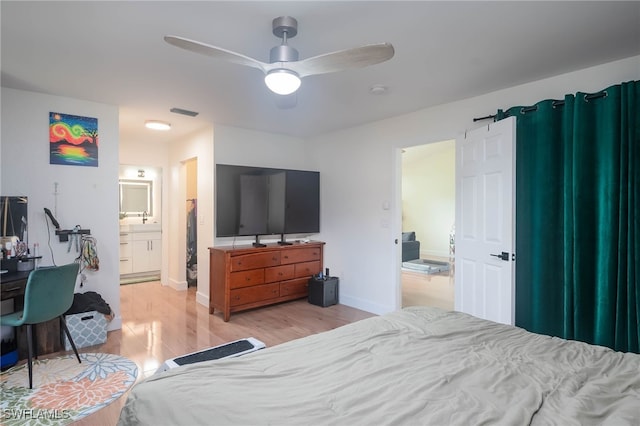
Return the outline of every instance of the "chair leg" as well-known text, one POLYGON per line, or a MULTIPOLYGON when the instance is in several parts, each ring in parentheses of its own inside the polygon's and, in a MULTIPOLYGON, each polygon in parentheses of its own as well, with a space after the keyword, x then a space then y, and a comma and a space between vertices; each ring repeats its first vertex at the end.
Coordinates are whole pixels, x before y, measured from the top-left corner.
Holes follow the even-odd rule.
POLYGON ((37 340, 38 332, 38 328, 37 324, 35 325, 31 325, 31 330, 32 336, 31 341, 33 350, 32 355, 33 359, 37 360, 38 358, 38 338, 37 340))
POLYGON ((28 355, 28 365, 29 385, 29 389, 33 389, 32 382, 32 359, 33 351, 32 328, 32 324, 26 324, 27 330, 28 355))
POLYGON ((81 363, 81 360, 75 344, 69 331, 64 318, 64 314, 60 316, 61 324, 62 325, 66 335, 74 351, 79 363, 81 363))

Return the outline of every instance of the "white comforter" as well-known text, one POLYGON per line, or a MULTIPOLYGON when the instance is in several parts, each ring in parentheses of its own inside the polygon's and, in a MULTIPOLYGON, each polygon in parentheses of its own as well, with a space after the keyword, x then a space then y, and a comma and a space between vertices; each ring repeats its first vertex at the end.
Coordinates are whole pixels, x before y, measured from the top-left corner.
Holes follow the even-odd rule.
POLYGON ((615 352, 606 348, 529 333, 519 328, 493 323, 460 313, 443 311, 436 308, 414 307, 369 319, 236 358, 205 362, 177 368, 145 380, 134 387, 121 413, 119 425, 265 425, 381 425, 388 424, 411 425, 528 425, 640 425, 640 355, 615 352))

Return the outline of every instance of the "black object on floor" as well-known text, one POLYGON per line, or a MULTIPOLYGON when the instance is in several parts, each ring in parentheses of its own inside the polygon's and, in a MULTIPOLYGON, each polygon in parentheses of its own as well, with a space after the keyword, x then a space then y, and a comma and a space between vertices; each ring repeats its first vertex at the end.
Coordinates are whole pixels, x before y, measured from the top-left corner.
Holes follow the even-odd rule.
POLYGON ((322 279, 314 277, 310 278, 308 284, 308 302, 318 306, 325 307, 339 303, 339 277, 334 277, 324 276, 322 279))
POLYGON ((216 347, 200 352, 195 353, 181 357, 175 358, 174 362, 179 365, 184 365, 204 361, 218 359, 243 352, 254 348, 255 346, 247 340, 241 340, 220 346, 216 347))
POLYGON ((200 362, 240 356, 267 347, 264 343, 259 340, 251 337, 245 339, 241 339, 200 351, 167 360, 158 369, 155 373, 160 373, 171 369, 177 367, 200 362))

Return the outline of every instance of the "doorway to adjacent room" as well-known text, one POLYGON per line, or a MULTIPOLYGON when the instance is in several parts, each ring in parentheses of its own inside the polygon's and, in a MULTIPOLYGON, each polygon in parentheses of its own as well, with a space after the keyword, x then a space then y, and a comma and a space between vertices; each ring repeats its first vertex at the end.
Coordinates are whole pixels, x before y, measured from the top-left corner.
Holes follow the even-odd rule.
POLYGON ((402 306, 427 305, 450 310, 454 309, 454 293, 455 207, 455 139, 402 149, 402 211, 403 251, 401 267, 401 284, 402 306))
POLYGON ((188 287, 197 287, 198 274, 197 243, 197 159, 192 159, 185 162, 186 176, 186 191, 186 275, 188 287))

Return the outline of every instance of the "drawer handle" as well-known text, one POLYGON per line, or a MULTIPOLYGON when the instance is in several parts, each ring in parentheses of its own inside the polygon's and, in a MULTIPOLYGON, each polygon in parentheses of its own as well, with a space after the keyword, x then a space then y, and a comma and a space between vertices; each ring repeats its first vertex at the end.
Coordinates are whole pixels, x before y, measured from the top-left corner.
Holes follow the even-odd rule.
POLYGON ((250 277, 246 277, 245 279, 247 282, 251 281, 251 278, 250 277))
POLYGON ((128 245, 128 242, 120 242, 120 245, 128 245))
POLYGON ((240 296, 234 296, 234 300, 237 300, 235 301, 240 300, 240 296))
POLYGON ((129 259, 120 259, 120 262, 125 262, 129 261, 129 259))
POLYGON ((277 261, 278 260, 277 257, 273 256, 275 257, 272 257, 273 262, 274 261, 277 261))
POLYGON ((284 257, 285 259, 289 259, 289 258, 286 254, 284 257))

